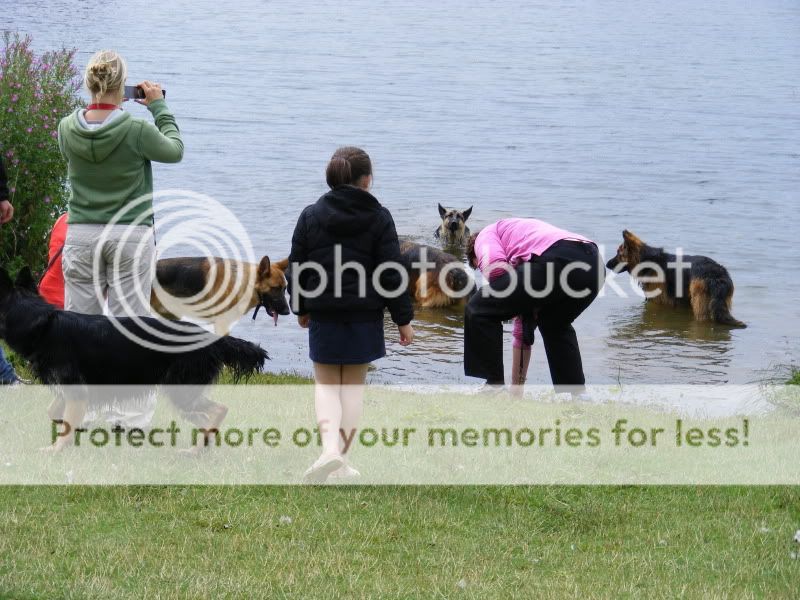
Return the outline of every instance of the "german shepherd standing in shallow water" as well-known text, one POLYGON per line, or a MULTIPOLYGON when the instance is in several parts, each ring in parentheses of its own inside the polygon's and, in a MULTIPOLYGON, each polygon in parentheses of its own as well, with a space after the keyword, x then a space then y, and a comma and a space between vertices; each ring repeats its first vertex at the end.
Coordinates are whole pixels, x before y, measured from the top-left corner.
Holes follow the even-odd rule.
POLYGON ((640 284, 644 291, 653 295, 647 299, 670 306, 690 305, 695 318, 700 321, 710 320, 721 324, 744 328, 746 324, 734 318, 730 311, 735 286, 726 268, 708 257, 693 255, 681 255, 681 259, 686 265, 679 272, 674 264, 678 257, 674 254, 665 253, 663 249, 649 246, 628 230, 623 230, 623 243, 619 246, 616 256, 609 260, 606 266, 616 272, 628 271, 634 278, 641 277, 640 284))
MULTIPOLYGON (((14 284, 5 270, 0 269, 0 335, 17 354, 29 361, 36 376, 44 384, 58 386, 74 386, 64 391, 63 398, 53 404, 48 412, 51 418, 68 426, 67 432, 58 438, 51 449, 59 450, 72 443, 72 433, 82 423, 88 407, 108 405, 109 399, 92 393, 91 386, 171 386, 165 390, 171 401, 186 419, 204 431, 205 445, 227 415, 227 407, 206 398, 202 389, 216 380, 225 366, 231 368, 236 379, 260 372, 268 356, 266 351, 251 342, 228 336, 218 337, 191 323, 172 324, 152 317, 116 318, 117 324, 132 334, 155 347, 148 347, 120 332, 110 318, 102 315, 88 315, 56 309, 39 296, 30 271, 25 267, 14 284), (196 343, 201 336, 208 336, 208 344, 197 348, 182 350, 182 342, 175 339, 191 337, 191 343, 196 343)), ((141 389, 138 396, 116 400, 131 403, 141 399, 141 389)))
POLYGON ((471 214, 473 207, 460 211, 456 209, 447 209, 438 203, 438 209, 440 217, 442 221, 440 225, 434 232, 434 237, 442 240, 447 246, 464 245, 470 234, 470 230, 465 224, 471 214))
POLYGON ((185 257, 161 259, 156 262, 156 278, 151 295, 151 306, 154 311, 168 319, 192 318, 213 323, 217 335, 227 335, 232 325, 248 311, 263 306, 277 325, 278 316, 291 313, 286 298, 287 283, 285 273, 288 266, 288 258, 272 263, 267 255, 257 264, 213 257, 185 257), (186 302, 191 297, 192 303, 186 302))

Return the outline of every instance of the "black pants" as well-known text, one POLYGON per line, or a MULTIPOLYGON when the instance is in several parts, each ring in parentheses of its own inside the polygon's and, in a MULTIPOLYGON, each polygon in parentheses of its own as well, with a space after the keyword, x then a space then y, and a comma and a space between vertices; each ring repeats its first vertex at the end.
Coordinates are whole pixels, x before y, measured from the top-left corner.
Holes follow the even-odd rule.
MULTIPOLYGON (((465 311, 464 348, 464 367, 466 375, 485 379, 490 383, 504 383, 502 322, 518 315, 528 315, 538 311, 538 328, 544 344, 553 384, 557 386, 581 386, 585 383, 579 346, 572 323, 595 299, 604 283, 605 271, 596 246, 590 243, 562 240, 552 246, 540 256, 516 267, 517 283, 504 298, 488 296, 485 289, 480 290, 468 301, 465 311)), ((489 287, 498 292, 508 291, 512 282, 511 275, 505 273, 490 282, 489 287)))

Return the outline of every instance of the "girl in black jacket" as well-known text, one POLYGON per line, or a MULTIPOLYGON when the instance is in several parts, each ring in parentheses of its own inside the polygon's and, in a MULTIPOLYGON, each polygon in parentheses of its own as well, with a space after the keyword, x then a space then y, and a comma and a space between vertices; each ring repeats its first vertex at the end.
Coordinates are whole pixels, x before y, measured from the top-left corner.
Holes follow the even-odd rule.
POLYGON ((320 483, 328 478, 358 475, 342 458, 343 440, 351 438, 356 429, 362 410, 363 387, 369 362, 385 356, 383 322, 384 308, 388 308, 399 330, 401 346, 411 344, 414 334, 410 323, 413 317, 411 301, 406 289, 398 239, 391 214, 368 191, 372 182, 372 168, 369 156, 360 148, 344 147, 336 150, 327 167, 326 178, 331 190, 301 213, 292 238, 290 290, 292 305, 301 327, 309 328, 310 357, 314 364, 315 382, 315 408, 323 446, 322 455, 306 473, 307 480, 320 483))

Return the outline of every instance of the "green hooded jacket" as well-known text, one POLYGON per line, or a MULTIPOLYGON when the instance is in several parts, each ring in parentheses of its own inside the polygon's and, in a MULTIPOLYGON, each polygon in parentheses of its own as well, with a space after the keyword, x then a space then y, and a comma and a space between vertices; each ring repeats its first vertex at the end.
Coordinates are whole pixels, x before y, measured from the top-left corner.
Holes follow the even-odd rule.
MULTIPOLYGON (((71 189, 68 224, 107 224, 123 207, 130 206, 116 222, 126 225, 134 222, 145 213, 152 216, 152 201, 153 183, 151 162, 176 163, 182 159, 184 147, 175 119, 163 99, 149 103, 148 109, 154 117, 155 125, 143 119, 132 117, 127 111, 96 129, 87 129, 80 122, 78 115, 80 109, 61 120, 58 129, 58 139, 61 152, 68 162, 68 175, 71 189), (144 196, 143 202, 133 202, 144 196)), ((141 225, 152 225, 152 218, 144 218, 141 225)))

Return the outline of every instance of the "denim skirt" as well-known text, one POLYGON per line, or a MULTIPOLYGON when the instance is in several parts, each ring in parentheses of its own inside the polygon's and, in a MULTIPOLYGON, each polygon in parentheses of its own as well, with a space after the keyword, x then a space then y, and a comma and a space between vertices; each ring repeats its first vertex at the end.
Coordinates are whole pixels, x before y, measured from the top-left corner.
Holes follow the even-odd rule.
POLYGON ((344 365, 359 364, 367 364, 386 355, 383 324, 383 320, 360 322, 339 322, 317 321, 311 319, 309 326, 309 357, 315 363, 344 365))

